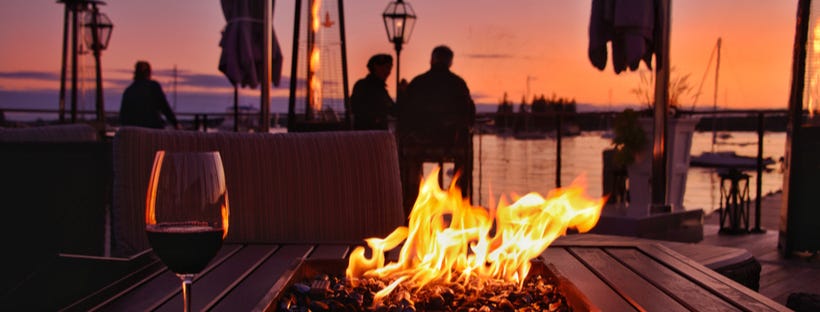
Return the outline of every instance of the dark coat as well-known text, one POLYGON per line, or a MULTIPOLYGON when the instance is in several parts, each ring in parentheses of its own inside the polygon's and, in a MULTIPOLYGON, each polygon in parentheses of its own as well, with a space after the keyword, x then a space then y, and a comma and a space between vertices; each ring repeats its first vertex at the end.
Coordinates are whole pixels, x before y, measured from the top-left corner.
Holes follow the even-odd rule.
POLYGON ((408 137, 412 140, 417 139, 441 144, 450 145, 469 138, 469 131, 475 120, 476 109, 465 80, 445 68, 434 68, 414 78, 408 86, 405 97, 401 98, 398 115, 398 131, 404 137, 408 137))
POLYGON ((351 97, 351 107, 354 119, 354 129, 359 130, 388 130, 388 116, 393 114, 394 104, 386 89, 385 82, 374 75, 370 74, 367 76, 357 81, 354 85, 351 97))
POLYGON ((123 93, 122 101, 119 113, 121 126, 136 126, 152 128, 164 128, 167 122, 176 128, 177 120, 169 105, 165 95, 159 83, 153 80, 141 79, 136 79, 132 83, 123 93))

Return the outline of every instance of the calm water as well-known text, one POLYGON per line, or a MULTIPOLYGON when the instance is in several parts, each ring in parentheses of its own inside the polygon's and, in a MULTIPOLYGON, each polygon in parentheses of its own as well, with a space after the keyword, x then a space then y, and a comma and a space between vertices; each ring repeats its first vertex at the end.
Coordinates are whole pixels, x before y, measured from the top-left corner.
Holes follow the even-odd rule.
MULTIPOLYGON (((556 143, 555 139, 529 140, 519 140, 509 137, 502 137, 492 134, 475 135, 474 142, 475 150, 474 185, 475 203, 488 207, 493 206, 502 194, 515 194, 522 195, 533 191, 545 194, 555 187, 555 161, 556 143)), ((602 132, 585 132, 580 136, 565 138, 562 142, 562 159, 561 184, 566 186, 579 177, 585 177, 587 185, 587 194, 595 196, 602 195, 602 151, 611 146, 610 139, 602 137, 602 132)), ((690 167, 684 198, 684 208, 689 209, 703 209, 706 214, 718 209, 720 200, 720 178, 715 169, 694 167, 690 167)), ((718 144, 712 146, 712 132, 695 132, 693 140, 691 155, 698 155, 704 151, 735 151, 740 155, 757 156, 757 132, 729 132, 731 137, 718 140, 718 144)), ((777 161, 784 155, 786 132, 771 132, 764 135, 764 157, 771 157, 777 161)), ((762 179, 762 195, 781 190, 783 177, 778 163, 770 166, 772 170, 764 171, 762 179)), ((756 198, 756 171, 752 170, 745 172, 751 176, 749 180, 749 192, 752 199, 756 198)))

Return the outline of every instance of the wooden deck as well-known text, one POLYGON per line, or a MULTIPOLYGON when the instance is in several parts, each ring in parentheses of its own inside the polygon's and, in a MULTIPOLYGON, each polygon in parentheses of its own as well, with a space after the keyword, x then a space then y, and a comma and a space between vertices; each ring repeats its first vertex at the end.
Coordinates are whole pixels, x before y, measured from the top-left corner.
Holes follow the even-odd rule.
MULTIPOLYGON (((777 247, 778 242, 779 216, 782 200, 782 192, 763 197, 761 208, 761 228, 767 231, 761 234, 749 234, 735 235, 719 234, 719 215, 715 213, 706 216, 704 222, 704 239, 697 245, 707 245, 740 248, 748 250, 761 265, 759 293, 781 304, 786 305, 789 294, 798 292, 820 294, 820 256, 816 255, 812 257, 796 257, 786 258, 779 253, 777 247)), ((750 228, 754 229, 754 203, 751 209, 750 228)))

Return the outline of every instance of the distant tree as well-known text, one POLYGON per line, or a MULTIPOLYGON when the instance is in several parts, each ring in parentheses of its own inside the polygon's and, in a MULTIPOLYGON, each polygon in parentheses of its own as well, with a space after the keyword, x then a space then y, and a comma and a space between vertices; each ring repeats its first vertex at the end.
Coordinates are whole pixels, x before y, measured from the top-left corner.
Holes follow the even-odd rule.
POLYGON ((495 119, 496 127, 503 128, 511 128, 513 123, 513 117, 514 110, 513 105, 508 99, 507 93, 505 92, 501 101, 497 109, 497 113, 495 119))
POLYGON ((526 98, 522 96, 522 100, 519 106, 519 113, 526 113, 530 111, 529 106, 526 101, 526 98))
POLYGON ((532 112, 541 113, 547 112, 549 107, 548 102, 543 94, 539 97, 536 96, 533 100, 531 108, 532 112))

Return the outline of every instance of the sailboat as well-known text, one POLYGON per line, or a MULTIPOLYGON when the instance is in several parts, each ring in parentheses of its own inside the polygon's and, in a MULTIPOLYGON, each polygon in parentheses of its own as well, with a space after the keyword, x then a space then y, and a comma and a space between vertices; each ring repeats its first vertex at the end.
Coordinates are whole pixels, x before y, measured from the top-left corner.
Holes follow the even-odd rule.
MULTIPOLYGON (((756 168, 758 163, 757 157, 739 155, 733 151, 715 151, 715 146, 717 142, 718 135, 716 129, 717 114, 713 116, 712 135, 712 151, 703 152, 699 155, 690 157, 690 166, 702 167, 747 169, 756 168)), ((717 55, 716 62, 714 88, 713 109, 716 113, 717 109, 718 87, 722 38, 718 37, 714 51, 717 55)), ((775 163, 771 156, 762 160, 763 167, 770 165, 775 163)), ((710 66, 712 59, 710 57, 710 66)))

